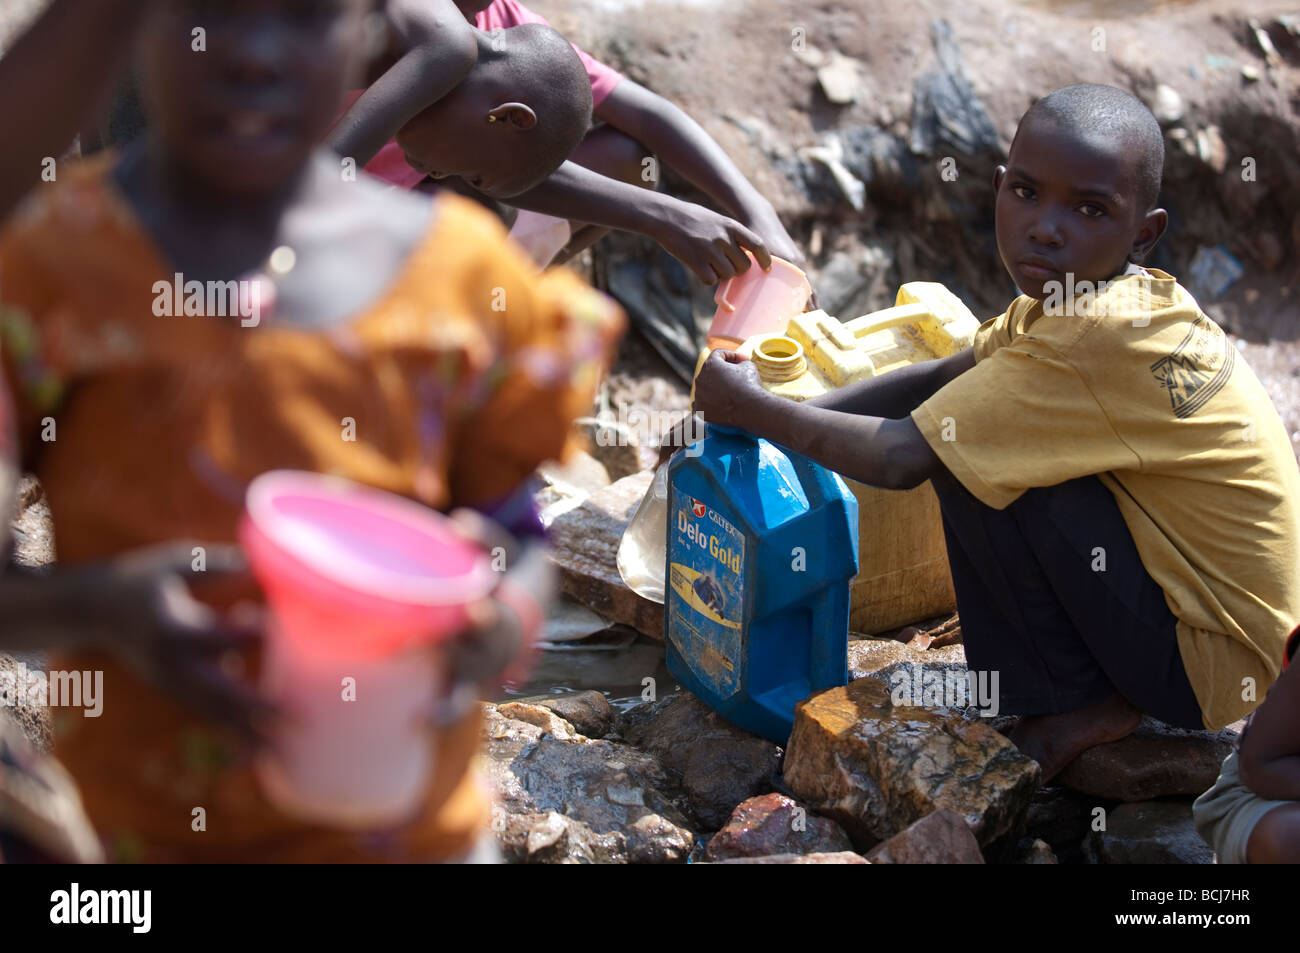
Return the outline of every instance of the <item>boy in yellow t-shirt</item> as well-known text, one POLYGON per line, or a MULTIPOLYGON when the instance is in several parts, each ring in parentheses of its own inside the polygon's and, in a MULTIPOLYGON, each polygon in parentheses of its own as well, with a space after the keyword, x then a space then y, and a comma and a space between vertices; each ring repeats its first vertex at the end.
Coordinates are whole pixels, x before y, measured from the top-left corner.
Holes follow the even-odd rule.
POLYGON ((1002 261, 1022 292, 1005 313, 981 326, 972 348, 947 359, 912 366, 800 405, 768 394, 759 387, 752 367, 733 354, 713 354, 696 381, 696 404, 708 420, 754 431, 864 483, 904 489, 930 479, 939 496, 970 669, 998 673, 1000 711, 1022 716, 1012 740, 1041 763, 1047 781, 1086 748, 1130 734, 1144 712, 1181 727, 1221 727, 1252 711, 1279 673, 1285 639, 1300 619, 1300 476, 1288 437, 1262 386, 1223 332, 1171 276, 1139 265, 1167 228, 1167 213, 1155 207, 1163 163, 1163 136, 1151 112, 1128 93, 1106 86, 1078 85, 1040 99, 1022 119, 1005 165, 995 171, 997 237, 1002 261))

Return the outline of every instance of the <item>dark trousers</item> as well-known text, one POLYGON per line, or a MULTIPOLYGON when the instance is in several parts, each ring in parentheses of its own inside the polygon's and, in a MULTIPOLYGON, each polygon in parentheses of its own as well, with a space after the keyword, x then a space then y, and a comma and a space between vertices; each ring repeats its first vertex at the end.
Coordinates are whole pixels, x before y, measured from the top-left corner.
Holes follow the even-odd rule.
POLYGON ((1202 729, 1201 712, 1185 673, 1176 638, 1176 621, 1158 584, 1147 573, 1113 495, 1095 476, 1028 491, 1002 511, 984 505, 947 472, 932 481, 940 502, 968 665, 972 671, 998 671, 1000 713, 1034 715, 1069 712, 1099 702, 1115 690, 1141 711, 1177 727, 1202 729))

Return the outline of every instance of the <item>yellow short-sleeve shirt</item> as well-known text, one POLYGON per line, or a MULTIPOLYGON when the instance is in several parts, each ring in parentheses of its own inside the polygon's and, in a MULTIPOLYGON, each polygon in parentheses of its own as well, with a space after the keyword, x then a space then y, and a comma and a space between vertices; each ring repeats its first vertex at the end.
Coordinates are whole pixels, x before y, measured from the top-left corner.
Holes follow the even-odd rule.
POLYGON ((1280 671, 1284 641, 1300 619, 1300 475, 1289 438, 1262 385, 1224 333, 1169 274, 1153 269, 1123 277, 1058 303, 1021 296, 1004 313, 981 326, 974 343, 976 365, 921 404, 911 416, 935 453, 971 493, 991 507, 1003 509, 1027 490, 1095 474, 1114 494, 1146 568, 1163 590, 1177 620, 1180 653, 1208 729, 1228 724, 1254 709, 1280 671))

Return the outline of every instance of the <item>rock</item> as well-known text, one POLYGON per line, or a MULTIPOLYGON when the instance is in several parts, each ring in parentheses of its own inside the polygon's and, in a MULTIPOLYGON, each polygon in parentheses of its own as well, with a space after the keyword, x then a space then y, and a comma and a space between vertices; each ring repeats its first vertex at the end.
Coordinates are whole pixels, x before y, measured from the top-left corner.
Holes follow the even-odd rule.
POLYGON ((842 142, 838 137, 831 135, 824 138, 819 145, 800 150, 799 156, 804 159, 819 163, 827 170, 836 189, 855 212, 862 212, 865 205, 866 189, 864 183, 854 175, 843 163, 844 155, 842 142))
POLYGON ((587 453, 603 466, 611 480, 618 480, 643 470, 640 452, 640 441, 636 430, 627 423, 603 417, 596 418, 590 417, 577 419, 574 425, 585 445, 587 453))
POLYGON ((1054 786, 1036 791, 1028 809, 1025 827, 1025 837, 1045 841, 1057 855, 1069 860, 1076 859, 1081 846, 1091 830, 1096 808, 1103 807, 1095 799, 1087 798, 1065 788, 1054 786))
POLYGON ((1040 839, 1034 838, 1022 838, 1018 846, 1020 853, 1018 862, 1022 864, 1058 864, 1058 860, 1049 845, 1040 839))
POLYGON ((578 506, 556 517, 549 527, 553 549, 551 558, 560 570, 562 593, 609 619, 627 625, 653 638, 662 640, 663 606, 639 596, 624 584, 617 569, 616 556, 622 533, 650 483, 652 471, 642 471, 627 477, 591 494, 578 506))
POLYGON ((573 726, 578 732, 590 738, 599 738, 611 732, 618 715, 604 695, 599 691, 587 690, 570 694, 545 696, 534 696, 517 699, 516 703, 536 706, 548 709, 573 726))
POLYGON ((10 558, 15 565, 35 569, 53 563, 56 557, 54 531, 50 509, 40 483, 32 475, 23 475, 17 488, 17 512, 10 525, 13 539, 13 549, 10 558))
POLYGON ((747 799, 770 790, 770 782, 780 763, 780 749, 775 744, 733 726, 690 693, 684 692, 647 705, 638 706, 625 714, 620 724, 620 733, 627 742, 654 755, 679 778, 682 791, 702 825, 709 829, 718 829, 728 821, 734 806, 747 799))
POLYGON ((863 83, 863 75, 861 65, 857 60, 832 51, 817 71, 817 79, 824 94, 831 103, 838 105, 846 105, 856 102, 863 83))
POLYGON ((1263 271, 1272 272, 1285 260, 1286 251, 1281 239, 1274 232, 1262 231, 1255 238, 1253 244, 1256 260, 1263 271))
POLYGON ((1197 156, 1217 174, 1221 174, 1227 167, 1228 148, 1218 127, 1213 124, 1197 131, 1196 136, 1197 156))
POLYGON ((52 739, 53 725, 51 709, 44 704, 30 704, 34 700, 30 688, 33 675, 38 673, 45 674, 43 659, 39 656, 24 653, 14 655, 0 654, 0 719, 4 719, 17 728, 26 742, 39 751, 49 751, 52 739))
POLYGON ((962 634, 958 616, 954 614, 946 618, 942 617, 934 622, 926 622, 905 626, 895 631, 881 634, 893 640, 901 642, 918 651, 941 648, 962 643, 962 634))
POLYGON ((1191 801, 1148 801, 1121 805, 1108 813, 1105 831, 1091 832, 1085 844, 1085 853, 1090 863, 1121 864, 1208 864, 1213 862, 1213 852, 1194 828, 1191 801))
POLYGON ((945 647, 920 650, 890 638, 861 638, 850 642, 848 648, 848 662, 851 678, 859 678, 870 675, 887 677, 892 668, 901 664, 912 664, 965 667, 965 653, 963 645, 957 644, 945 647))
POLYGON ((542 639, 550 643, 579 641, 610 629, 614 625, 611 621, 570 599, 563 597, 555 600, 547 607, 542 639))
POLYGON ((817 274, 816 285, 821 306, 830 314, 838 314, 847 317, 868 313, 872 310, 872 302, 884 293, 884 280, 893 260, 884 249, 871 245, 859 246, 835 252, 817 274))
POLYGON ((1253 83, 1260 81, 1262 77, 1261 71, 1254 64, 1246 64, 1241 67, 1241 75, 1246 82, 1253 83))
POLYGON ((1179 729, 1145 717, 1136 731, 1128 737, 1091 748, 1070 764, 1057 778, 1057 783, 1098 799, 1133 802, 1183 795, 1195 797, 1209 789, 1217 778, 1222 762, 1232 748, 1237 733, 1228 731, 1212 732, 1179 729))
POLYGON ((1185 109, 1182 96, 1172 87, 1163 83, 1158 83, 1148 105, 1162 127, 1174 126, 1182 120, 1185 109))
POLYGON ((866 864, 871 863, 859 854, 847 851, 804 854, 785 854, 756 857, 746 857, 725 859, 717 862, 723 864, 866 864))
POLYGON ((541 706, 514 703, 500 706, 485 705, 483 764, 499 795, 499 810, 492 823, 504 853, 514 862, 685 862, 695 839, 688 822, 666 791, 671 791, 672 779, 655 757, 614 741, 590 740, 567 729, 567 722, 541 706))
POLYGON ((850 678, 873 677, 891 685, 898 684, 894 674, 905 667, 914 680, 918 671, 923 678, 926 671, 944 674, 966 672, 964 645, 959 644, 940 648, 921 649, 890 639, 861 639, 848 643, 848 663, 850 678))
POLYGON ((1000 145, 996 129, 985 107, 965 74, 960 50, 948 21, 940 19, 931 22, 931 33, 939 65, 938 69, 917 78, 914 82, 911 149, 917 155, 936 155, 946 148, 968 156, 982 156, 999 154, 1000 145))
POLYGON ((493 806, 492 828, 504 857, 510 863, 538 863, 561 864, 584 863, 627 863, 626 841, 616 833, 598 834, 586 825, 556 812, 511 814, 499 807, 493 806))
POLYGON ((924 707, 892 705, 888 684, 870 676, 812 696, 796 705, 795 724, 785 759, 784 778, 792 792, 819 812, 840 822, 860 848, 887 839, 933 811, 946 807, 962 816, 982 846, 1020 827, 1040 776, 1038 765, 985 723, 924 707))
POLYGON ((542 525, 548 528, 557 516, 577 507, 592 493, 610 484, 610 478, 604 466, 584 451, 576 450, 565 463, 547 461, 538 468, 537 475, 543 484, 534 495, 534 500, 542 525))
POLYGON ((866 859, 873 864, 984 864, 979 845, 963 817, 951 810, 939 809, 917 821, 869 852, 866 859))
POLYGON ((756 857, 785 854, 833 853, 853 850, 848 837, 838 825, 828 819, 810 815, 792 799, 778 792, 748 799, 736 807, 726 825, 708 842, 707 855, 711 862, 737 857, 756 857))
POLYGON ((611 484, 610 475, 603 464, 588 453, 581 450, 573 450, 566 462, 548 461, 538 467, 538 474, 547 486, 553 486, 560 494, 585 496, 611 484))
POLYGON ((539 728, 556 738, 564 741, 584 739, 568 721, 549 709, 541 706, 519 702, 512 702, 498 705, 497 712, 504 717, 521 721, 539 728))
POLYGON ((1259 48, 1269 67, 1277 68, 1283 66, 1283 61, 1267 31, 1258 19, 1250 18, 1248 24, 1259 48))

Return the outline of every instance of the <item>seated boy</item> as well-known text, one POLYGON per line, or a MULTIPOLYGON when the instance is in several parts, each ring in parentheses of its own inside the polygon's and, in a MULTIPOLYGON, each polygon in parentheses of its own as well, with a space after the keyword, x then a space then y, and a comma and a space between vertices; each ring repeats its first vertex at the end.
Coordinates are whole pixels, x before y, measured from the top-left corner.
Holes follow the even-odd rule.
MULTIPOLYGON (((520 148, 510 137, 527 117, 521 111, 498 115, 508 126, 489 129, 491 103, 474 102, 462 82, 430 97, 426 71, 402 68, 409 59, 423 57, 449 72, 436 53, 446 44, 459 51, 459 33, 438 14, 440 28, 401 32, 381 67, 405 46, 405 57, 378 76, 329 137, 336 151, 366 164, 367 170, 405 189, 415 187, 430 174, 438 179, 455 178, 489 199, 506 200, 535 228, 539 213, 578 223, 573 230, 558 221, 554 242, 530 249, 540 263, 566 260, 613 228, 639 232, 653 238, 703 280, 712 283, 748 269, 747 248, 765 268, 771 252, 798 262, 803 259, 770 205, 752 187, 717 144, 681 110, 579 51, 597 118, 608 124, 591 132, 544 184, 526 189, 485 172, 519 160, 520 148), (738 221, 700 206, 655 193, 657 175, 646 175, 647 149, 705 192, 738 221), (421 101, 428 107, 413 114, 413 105, 421 101), (381 145, 392 134, 397 142, 381 145)), ((479 64, 499 64, 510 52, 522 27, 546 27, 546 20, 511 0, 461 0, 456 4, 470 22, 479 64)), ((390 16, 425 23, 447 0, 391 0, 390 16)), ((544 78, 510 75, 516 84, 544 78)), ((476 66, 466 74, 466 82, 482 71, 476 66)), ((495 92, 505 96, 509 88, 499 83, 495 92)), ((521 221, 513 232, 518 237, 525 223, 521 221)))
POLYGON ((1240 740, 1239 747, 1227 756, 1214 786, 1195 801, 1194 820, 1200 835, 1214 848, 1219 864, 1300 863, 1300 730, 1300 666, 1294 664, 1300 637, 1300 628, 1288 640, 1286 668, 1262 705, 1253 713, 1240 740))
POLYGON ((1005 313, 981 326, 972 348, 946 359, 911 366, 799 405, 761 390, 752 367, 729 352, 711 355, 696 382, 696 404, 708 420, 753 431, 863 483, 901 490, 930 479, 939 497, 969 666, 1000 673, 1001 711, 1023 716, 1012 738, 1051 778, 1086 748, 1130 734, 1144 712, 1182 728, 1219 728, 1249 713, 1280 670, 1284 640, 1300 620, 1300 478, 1289 439, 1261 384, 1224 334, 1170 274, 1138 267, 1166 229, 1167 213, 1157 207, 1164 144, 1158 122, 1138 100, 1112 87, 1078 84, 1041 98, 1022 118, 1005 165, 995 170, 996 230, 1001 260, 1023 293, 1005 313))

